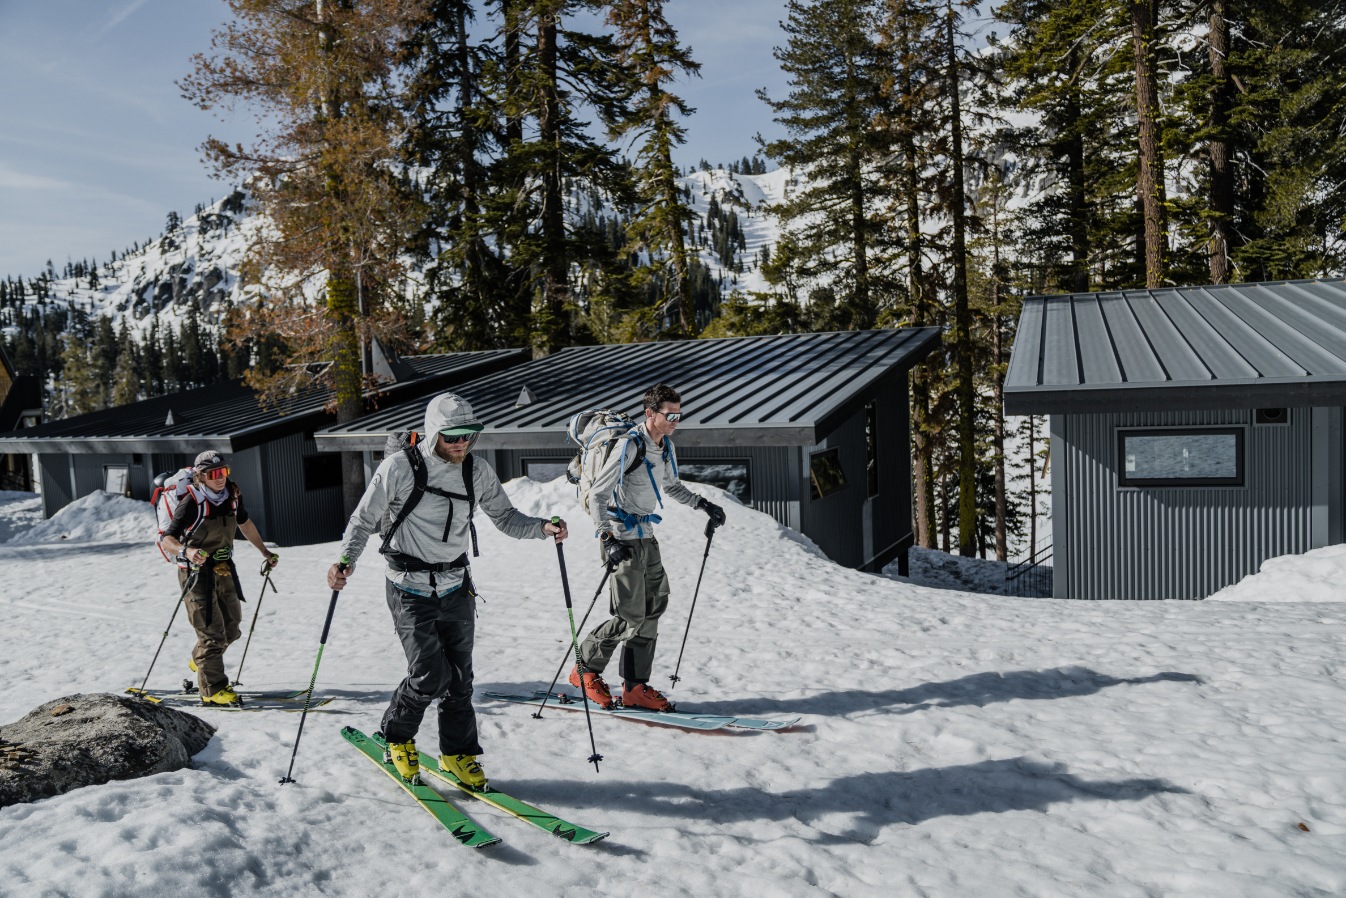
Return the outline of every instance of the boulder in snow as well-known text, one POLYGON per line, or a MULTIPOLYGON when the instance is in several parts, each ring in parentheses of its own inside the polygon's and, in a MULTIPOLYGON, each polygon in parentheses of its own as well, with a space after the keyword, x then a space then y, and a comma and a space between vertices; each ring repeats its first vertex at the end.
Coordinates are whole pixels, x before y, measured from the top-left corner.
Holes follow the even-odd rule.
POLYGON ((75 694, 43 704, 18 721, 0 726, 0 808, 62 794, 79 787, 135 778, 187 767, 191 757, 206 746, 216 729, 193 715, 125 696, 106 694, 75 694))

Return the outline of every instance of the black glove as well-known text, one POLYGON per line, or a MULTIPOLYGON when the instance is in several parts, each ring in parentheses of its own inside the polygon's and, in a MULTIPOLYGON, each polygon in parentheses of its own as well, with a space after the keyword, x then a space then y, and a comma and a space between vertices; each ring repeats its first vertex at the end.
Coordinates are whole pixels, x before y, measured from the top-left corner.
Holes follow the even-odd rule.
POLYGON ((712 526, 718 527, 724 524, 727 519, 723 510, 720 506, 709 501, 702 497, 698 497, 694 508, 704 511, 709 517, 712 526))
POLYGON ((614 568, 632 557, 632 549, 627 545, 609 534, 604 536, 602 540, 602 546, 606 562, 614 568))

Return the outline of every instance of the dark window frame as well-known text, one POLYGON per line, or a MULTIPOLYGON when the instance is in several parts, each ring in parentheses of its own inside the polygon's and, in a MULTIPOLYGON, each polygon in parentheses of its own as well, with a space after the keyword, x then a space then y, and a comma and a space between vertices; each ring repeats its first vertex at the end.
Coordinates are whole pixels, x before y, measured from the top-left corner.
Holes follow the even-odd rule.
POLYGON ((1245 451, 1246 441, 1246 427, 1234 426, 1195 427, 1117 428, 1116 450, 1117 487, 1122 488, 1216 488, 1245 487, 1246 469, 1245 451), (1233 436, 1235 440, 1235 475, 1231 477, 1138 478, 1128 476, 1125 470, 1126 442, 1127 437, 1173 437, 1194 435, 1203 436, 1233 436))
MULTIPOLYGON (((746 499, 739 497, 745 507, 753 507, 753 467, 751 457, 742 457, 717 456, 704 458, 700 457, 691 457, 680 459, 678 463, 679 473, 679 478, 682 479, 682 470, 689 466, 731 466, 742 465, 745 471, 746 499)), ((704 483, 705 482, 693 479, 688 482, 704 483)))
POLYGON ((866 469, 868 498, 877 498, 880 494, 878 429, 878 417, 877 402, 869 402, 866 407, 866 469))
POLYGON ((812 500, 817 501, 844 490, 848 483, 846 475, 841 463, 839 447, 831 447, 811 452, 809 467, 810 496, 812 500), (839 479, 835 484, 828 484, 824 492, 824 485, 819 482, 817 465, 819 461, 833 464, 839 479))

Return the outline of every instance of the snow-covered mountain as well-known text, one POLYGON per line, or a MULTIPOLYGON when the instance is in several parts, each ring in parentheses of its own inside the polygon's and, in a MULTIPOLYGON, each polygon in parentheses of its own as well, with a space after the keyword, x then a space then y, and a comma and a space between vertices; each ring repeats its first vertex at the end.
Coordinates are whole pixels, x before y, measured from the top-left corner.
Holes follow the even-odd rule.
MULTIPOLYGON (((133 335, 143 338, 154 316, 158 316, 159 328, 177 330, 191 305, 195 305, 207 327, 214 327, 228 307, 240 301, 245 287, 237 274, 249 244, 263 224, 248 193, 237 189, 228 196, 205 207, 173 226, 177 216, 171 214, 165 231, 145 245, 96 266, 96 281, 86 275, 65 277, 62 271, 48 270, 48 307, 73 307, 87 313, 92 320, 106 315, 118 329, 124 320, 133 335)), ((760 271, 760 252, 772 248, 780 235, 778 221, 767 207, 784 196, 792 179, 785 169, 755 176, 717 169, 693 172, 679 180, 694 216, 697 241, 688 245, 720 283, 722 294, 768 290, 760 271), (745 238, 727 266, 710 242, 716 208, 735 215, 745 238)), ((593 200, 566 204, 574 216, 593 209, 593 200)), ((10 329, 16 328, 17 308, 2 323, 10 329)), ((38 305, 30 293, 24 305, 30 311, 38 305)), ((422 282, 413 270, 410 284, 422 282)))

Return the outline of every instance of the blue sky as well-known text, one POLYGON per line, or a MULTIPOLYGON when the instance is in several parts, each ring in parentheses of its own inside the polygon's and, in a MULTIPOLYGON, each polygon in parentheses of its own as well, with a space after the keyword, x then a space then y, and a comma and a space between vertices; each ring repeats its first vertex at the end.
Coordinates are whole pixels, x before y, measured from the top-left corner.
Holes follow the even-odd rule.
MULTIPOLYGON (((111 252, 160 233, 170 209, 189 215, 196 205, 224 195, 227 186, 211 178, 197 147, 209 135, 247 143, 255 126, 246 112, 224 121, 181 100, 175 81, 189 71, 191 54, 208 49, 211 31, 227 18, 228 8, 221 0, 0 0, 0 34, 6 38, 0 57, 0 275, 36 275, 50 258, 59 270, 69 258, 106 260, 111 252)), ((702 78, 680 85, 679 93, 699 111, 687 122, 688 142, 677 157, 680 165, 693 165, 701 158, 724 163, 754 153, 753 134, 775 135, 769 111, 753 94, 760 86, 781 97, 786 86, 771 51, 782 39, 783 0, 669 0, 666 13, 702 66, 702 78)))

